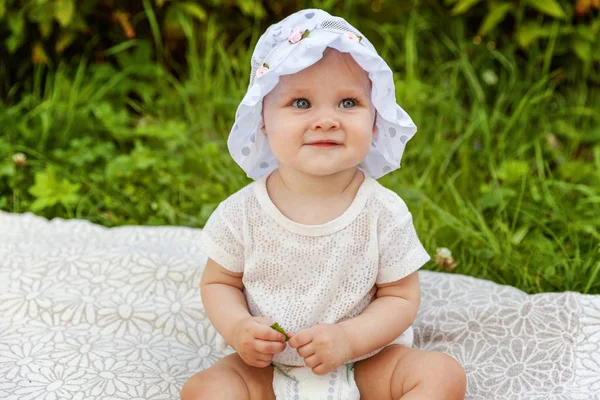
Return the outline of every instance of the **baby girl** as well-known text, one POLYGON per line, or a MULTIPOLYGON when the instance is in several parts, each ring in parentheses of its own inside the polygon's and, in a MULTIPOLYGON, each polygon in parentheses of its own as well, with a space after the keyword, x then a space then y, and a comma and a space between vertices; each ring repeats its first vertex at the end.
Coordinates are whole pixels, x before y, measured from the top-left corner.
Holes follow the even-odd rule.
POLYGON ((249 89, 239 107, 228 143, 233 158, 255 181, 221 203, 203 230, 203 243, 208 259, 201 283, 201 296, 210 321, 235 352, 190 378, 181 391, 182 400, 347 399, 464 399, 466 378, 462 367, 449 355, 412 348, 412 325, 420 304, 418 269, 430 258, 417 237, 408 207, 399 196, 374 180, 398 168, 405 145, 417 130, 409 116, 396 103, 392 71, 366 38, 343 19, 315 9, 299 11, 267 29, 255 47, 249 89), (270 327, 276 321, 291 338, 270 327))

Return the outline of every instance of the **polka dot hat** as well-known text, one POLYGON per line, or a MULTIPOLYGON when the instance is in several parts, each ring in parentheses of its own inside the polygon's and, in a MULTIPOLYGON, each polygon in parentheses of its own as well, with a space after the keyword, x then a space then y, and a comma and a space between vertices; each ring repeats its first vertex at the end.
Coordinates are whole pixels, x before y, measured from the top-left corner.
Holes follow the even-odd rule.
POLYGON ((366 158, 358 167, 368 175, 377 178, 399 168, 401 159, 406 143, 416 132, 416 127, 407 113, 396 103, 395 90, 392 71, 387 64, 378 54, 367 38, 342 18, 332 16, 323 10, 315 9, 308 9, 294 13, 278 23, 270 26, 258 41, 251 60, 252 68, 248 90, 237 109, 236 118, 228 139, 228 147, 234 159, 251 178, 256 180, 276 169, 279 164, 270 148, 267 136, 261 133, 262 119, 262 100, 277 84, 281 75, 294 74, 314 64, 322 58, 324 50, 328 47, 350 54, 357 63, 367 72, 372 84, 371 100, 377 112, 376 125, 378 132, 373 139, 371 148, 366 158))

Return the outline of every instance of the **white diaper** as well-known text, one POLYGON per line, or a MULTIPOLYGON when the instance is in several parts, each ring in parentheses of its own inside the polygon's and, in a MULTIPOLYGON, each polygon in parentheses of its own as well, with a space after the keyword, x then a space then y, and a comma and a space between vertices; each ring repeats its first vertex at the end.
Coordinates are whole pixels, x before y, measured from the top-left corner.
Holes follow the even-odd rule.
POLYGON ((360 394, 354 379, 354 364, 347 364, 341 366, 335 371, 322 376, 314 374, 310 367, 291 367, 273 363, 274 368, 273 385, 275 396, 277 400, 360 400, 360 394))

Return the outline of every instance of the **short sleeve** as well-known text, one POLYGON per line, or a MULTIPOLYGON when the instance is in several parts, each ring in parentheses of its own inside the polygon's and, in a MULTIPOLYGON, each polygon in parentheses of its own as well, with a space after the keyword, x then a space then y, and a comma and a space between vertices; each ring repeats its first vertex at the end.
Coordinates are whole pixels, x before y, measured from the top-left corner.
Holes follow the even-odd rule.
POLYGON ((240 212, 233 207, 231 203, 226 200, 220 204, 210 217, 202 231, 201 240, 202 249, 207 256, 223 267, 232 272, 239 273, 243 272, 244 266, 243 226, 240 212))
POLYGON ((394 194, 396 198, 390 202, 389 207, 380 217, 378 224, 379 268, 376 283, 383 284, 397 281, 416 271, 431 259, 419 239, 413 224, 412 216, 402 199, 394 194))

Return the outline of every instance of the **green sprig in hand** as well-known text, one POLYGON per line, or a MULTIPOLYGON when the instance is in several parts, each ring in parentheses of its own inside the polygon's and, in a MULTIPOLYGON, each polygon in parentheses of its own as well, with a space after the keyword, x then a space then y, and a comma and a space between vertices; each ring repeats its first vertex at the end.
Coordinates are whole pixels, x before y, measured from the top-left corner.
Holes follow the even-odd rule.
POLYGON ((285 336, 285 340, 286 342, 290 340, 290 338, 282 327, 276 322, 270 326, 272 328, 281 333, 285 336))

